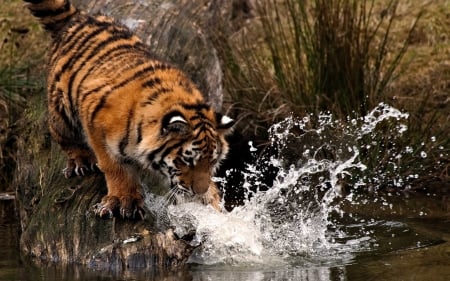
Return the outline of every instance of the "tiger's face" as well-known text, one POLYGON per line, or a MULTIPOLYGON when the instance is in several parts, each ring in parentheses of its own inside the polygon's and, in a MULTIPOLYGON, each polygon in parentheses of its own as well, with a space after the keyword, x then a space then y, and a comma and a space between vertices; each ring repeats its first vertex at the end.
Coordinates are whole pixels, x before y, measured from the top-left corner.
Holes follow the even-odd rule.
POLYGON ((185 104, 180 104, 171 109, 160 121, 160 129, 157 137, 159 141, 158 148, 147 153, 147 163, 154 169, 159 171, 169 179, 172 188, 176 188, 184 193, 192 196, 205 194, 212 183, 211 180, 220 163, 225 157, 228 151, 228 146, 225 136, 230 132, 234 122, 231 118, 216 113, 208 106, 204 104, 191 105, 185 104))

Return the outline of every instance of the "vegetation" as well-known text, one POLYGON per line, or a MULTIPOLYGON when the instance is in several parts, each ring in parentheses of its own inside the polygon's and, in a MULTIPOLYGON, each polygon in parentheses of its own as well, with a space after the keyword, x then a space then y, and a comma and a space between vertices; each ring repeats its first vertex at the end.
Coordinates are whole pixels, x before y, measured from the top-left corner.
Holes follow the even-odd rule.
MULTIPOLYGON (((28 15, 18 18, 17 14, 23 14, 23 3, 19 1, 9 1, 3 3, 0 13, 0 192, 8 188, 8 184, 13 178, 16 167, 18 144, 31 137, 25 134, 24 128, 26 124, 36 123, 37 119, 28 114, 32 108, 36 107, 40 115, 44 115, 45 97, 42 77, 44 49, 46 44, 42 43, 43 33, 39 25, 28 15)), ((27 152, 32 154, 37 152, 27 148, 27 152)))

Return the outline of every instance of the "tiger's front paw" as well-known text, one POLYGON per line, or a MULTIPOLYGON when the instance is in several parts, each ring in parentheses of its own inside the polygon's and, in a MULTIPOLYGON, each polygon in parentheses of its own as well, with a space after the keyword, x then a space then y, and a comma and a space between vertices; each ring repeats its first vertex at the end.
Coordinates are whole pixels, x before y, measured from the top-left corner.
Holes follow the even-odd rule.
POLYGON ((102 200, 94 206, 94 211, 96 215, 102 218, 111 218, 115 215, 120 215, 120 217, 128 219, 139 219, 143 220, 145 213, 142 207, 143 205, 143 200, 140 198, 136 198, 132 196, 128 195, 118 197, 116 196, 110 196, 106 195, 108 196, 104 196, 102 200))

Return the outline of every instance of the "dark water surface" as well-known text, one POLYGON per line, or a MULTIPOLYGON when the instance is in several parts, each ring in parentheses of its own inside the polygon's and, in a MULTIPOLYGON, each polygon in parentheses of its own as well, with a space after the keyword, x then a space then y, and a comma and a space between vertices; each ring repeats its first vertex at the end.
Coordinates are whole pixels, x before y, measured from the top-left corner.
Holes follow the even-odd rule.
MULTIPOLYGON (((369 204, 348 207, 354 212, 367 219, 376 218, 375 223, 369 227, 376 242, 369 250, 354 254, 346 258, 315 261, 304 257, 293 257, 289 264, 281 265, 232 266, 226 265, 207 266, 203 265, 190 265, 175 272, 130 271, 118 273, 90 270, 84 266, 76 265, 65 266, 41 264, 21 256, 19 250, 19 224, 15 218, 13 200, 0 200, 0 281, 37 280, 47 281, 74 280, 254 280, 382 280, 450 280, 450 199, 443 196, 418 196, 411 198, 392 198, 390 208, 385 209, 369 204)), ((359 225, 348 225, 348 230, 359 228, 359 225)))

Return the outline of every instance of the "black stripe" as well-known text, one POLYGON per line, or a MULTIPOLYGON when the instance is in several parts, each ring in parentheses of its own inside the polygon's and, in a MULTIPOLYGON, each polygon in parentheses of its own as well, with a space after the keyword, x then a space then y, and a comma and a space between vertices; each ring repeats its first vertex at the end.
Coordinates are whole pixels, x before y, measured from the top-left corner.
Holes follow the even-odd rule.
POLYGON ((30 9, 31 13, 36 17, 41 18, 50 17, 54 17, 65 12, 70 10, 71 3, 67 0, 65 0, 64 6, 62 6, 54 10, 47 9, 43 10, 33 10, 33 5, 30 9))
POLYGON ((106 99, 108 95, 108 93, 104 93, 100 100, 96 105, 90 117, 89 124, 92 128, 94 120, 96 117, 96 116, 102 107, 103 108, 106 102, 106 99))
MULTIPOLYGON (((72 49, 72 44, 75 44, 86 34, 79 31, 88 26, 78 23, 74 30, 69 33, 68 36, 63 37, 58 40, 53 40, 54 46, 54 47, 51 53, 50 61, 54 61, 56 56, 57 58, 60 54, 60 53, 64 54, 67 53, 68 48, 72 49), (74 36, 79 36, 73 42, 71 41, 76 37, 74 36), (61 46, 65 46, 64 47, 60 50, 61 46), (69 48, 68 43, 71 43, 69 48)), ((71 25, 66 28, 66 34, 75 24, 71 25)))
POLYGON ((199 144, 203 143, 204 139, 200 139, 200 140, 193 141, 192 144, 192 145, 196 146, 197 145, 201 145, 199 144))
MULTIPOLYGON (((92 48, 87 57, 84 58, 80 65, 71 69, 71 74, 69 79, 68 88, 71 92, 76 94, 75 98, 78 102, 79 92, 73 92, 72 89, 74 81, 78 73, 86 64, 86 63, 96 55, 97 55, 98 51, 105 47, 105 45, 109 44, 118 40, 125 39, 130 39, 128 38, 115 37, 113 36, 104 41, 102 41, 94 48, 92 48)), ((78 103, 77 101, 77 105, 78 107, 78 103)))
POLYGON ((140 121, 137 128, 137 144, 139 144, 142 140, 142 126, 143 124, 142 123, 144 122, 140 121))
MULTIPOLYGON (((59 117, 62 121, 69 129, 68 131, 72 132, 74 131, 69 118, 68 117, 62 110, 62 112, 56 111, 59 117)), ((66 134, 64 134, 58 129, 62 127, 60 126, 53 126, 54 123, 59 121, 54 121, 56 122, 50 122, 50 126, 53 132, 58 134, 61 139, 67 138, 66 134)), ((72 142, 74 141, 72 140, 71 140, 72 142)))
MULTIPOLYGON (((64 43, 63 48, 57 53, 62 54, 63 58, 67 52, 72 49, 77 49, 77 45, 80 40, 84 38, 84 40, 79 44, 81 45, 85 44, 87 40, 91 40, 90 36, 95 32, 91 32, 88 36, 84 37, 86 34, 86 32, 81 32, 82 29, 86 27, 85 25, 81 24, 72 33, 68 38, 64 39, 66 43, 64 43), (79 36, 75 38, 74 35, 79 35, 79 36), (73 38, 74 40, 71 39, 73 38)), ((59 77, 63 74, 62 73, 66 71, 67 65, 73 61, 73 56, 62 66, 61 70, 57 71, 54 75, 55 77, 59 77)), ((96 30, 95 31, 99 33, 106 29, 102 27, 96 30)), ((54 82, 51 86, 50 91, 54 90, 55 85, 54 82)), ((55 64, 52 58, 52 63, 54 63, 54 65, 58 65, 58 59, 55 64)), ((90 19, 92 18, 87 18, 90 19)))
MULTIPOLYGON (((204 128, 208 127, 212 128, 213 127, 211 123, 206 120, 208 119, 204 120, 203 120, 195 125, 192 130, 194 130, 194 131, 199 128, 202 127, 206 127, 204 128)), ((203 129, 202 131, 204 131, 203 129)))
POLYGON ((204 103, 194 104, 188 104, 182 103, 181 106, 186 109, 189 110, 191 110, 200 111, 204 109, 209 110, 210 108, 210 106, 204 103))
POLYGON ((184 143, 185 143, 185 140, 182 140, 173 145, 165 149, 161 156, 161 160, 159 162, 160 166, 166 156, 173 150, 178 147, 184 143))
MULTIPOLYGON (((137 78, 145 74, 148 74, 148 72, 154 72, 158 70, 159 69, 167 69, 168 66, 164 64, 157 64, 155 65, 151 65, 144 68, 136 72, 130 77, 122 81, 121 83, 117 84, 105 93, 102 96, 99 102, 92 113, 91 112, 90 124, 92 127, 93 122, 96 117, 96 116, 100 110, 104 105, 108 96, 113 92, 118 89, 124 86, 133 81, 137 78)), ((94 89, 88 93, 86 94, 89 94, 93 92, 96 92, 109 85, 103 85, 94 89)))
MULTIPOLYGON (((73 69, 74 72, 76 72, 83 67, 86 63, 88 61, 94 57, 98 52, 108 44, 121 40, 129 40, 132 36, 132 34, 128 32, 123 32, 119 34, 115 33, 110 35, 113 35, 105 40, 100 41, 100 45, 99 43, 94 49, 93 46, 86 46, 87 48, 91 50, 88 55, 81 63, 78 69, 73 69)), ((84 52, 83 50, 83 55, 85 55, 84 52)))
MULTIPOLYGON (((90 40, 93 38, 106 30, 104 29, 99 29, 94 32, 91 33, 80 43, 83 48, 73 55, 71 57, 62 67, 60 71, 62 73, 66 72, 67 70, 72 68, 75 63, 78 59, 84 55, 84 52, 88 50, 93 44, 97 42, 97 40, 90 40)), ((69 97, 69 106, 72 110, 73 106, 73 101, 72 94, 70 94, 69 97)), ((71 70, 73 76, 74 74, 72 69, 72 71, 71 70)), ((69 91, 71 91, 71 88, 68 88, 69 91)))
POLYGON ((70 58, 67 62, 65 62, 61 69, 61 72, 64 72, 67 68, 71 68, 80 58, 82 56, 86 53, 85 52, 91 48, 93 44, 98 43, 98 40, 94 40, 94 38, 103 32, 104 32, 108 29, 105 28, 99 28, 88 34, 80 43, 81 49, 77 49, 76 52, 70 58))
POLYGON ((64 43, 63 47, 61 51, 64 54, 70 50, 75 48, 74 47, 86 34, 86 32, 81 32, 82 29, 91 27, 95 27, 104 28, 111 25, 96 21, 93 17, 85 16, 80 19, 81 15, 74 24, 67 27, 66 32, 75 25, 77 25, 74 30, 70 31, 69 35, 62 37, 64 43))
POLYGON ((189 118, 191 119, 188 119, 192 121, 197 120, 202 118, 198 115, 195 115, 189 118))
MULTIPOLYGON (((197 139, 200 135, 202 133, 207 131, 203 129, 201 131, 200 129, 197 133, 192 139, 197 139)), ((195 145, 195 142, 193 142, 193 145, 195 145)), ((201 122, 200 124, 202 124, 201 122)), ((198 128, 198 125, 197 126, 198 128)))
POLYGON ((166 142, 157 149, 151 152, 147 155, 147 160, 151 163, 153 163, 154 159, 156 154, 163 150, 165 147, 166 145, 167 147, 168 142, 166 142))
POLYGON ((130 53, 130 50, 127 48, 131 48, 135 47, 135 45, 131 45, 127 43, 126 44, 122 44, 117 46, 101 56, 96 58, 90 65, 92 66, 89 69, 79 82, 77 87, 75 93, 77 93, 76 100, 76 105, 77 107, 80 102, 83 103, 85 99, 90 93, 90 92, 87 93, 81 97, 81 101, 79 100, 80 98, 79 94, 81 93, 81 87, 83 83, 89 76, 104 60, 108 60, 110 56, 116 60, 120 60, 118 59, 123 55, 130 53), (115 51, 121 51, 119 52, 115 53, 117 52, 115 51))
POLYGON ((69 129, 70 131, 74 131, 76 128, 73 127, 72 122, 72 121, 66 113, 65 110, 60 111, 62 112, 58 112, 60 113, 60 117, 61 117, 63 121, 69 129))
POLYGON ((141 106, 152 105, 157 99, 160 95, 167 93, 172 92, 172 90, 167 88, 158 88, 158 89, 151 93, 151 94, 146 100, 146 101, 141 104, 141 106))
POLYGON ((180 146, 180 148, 177 152, 178 159, 179 159, 183 162, 189 165, 190 166, 194 166, 194 158, 192 157, 184 157, 183 152, 183 150, 180 146))
POLYGON ((58 26, 61 24, 54 22, 56 23, 46 23, 44 27, 46 29, 44 30, 50 31, 50 32, 58 29, 58 26))
POLYGON ((127 119, 127 124, 126 131, 125 135, 119 143, 119 151, 122 156, 126 156, 125 151, 125 149, 128 145, 129 141, 129 137, 131 126, 131 120, 133 119, 134 115, 134 109, 130 110, 127 119))
POLYGON ((56 100, 56 102, 52 102, 51 104, 54 109, 54 112, 56 112, 62 120, 65 125, 72 131, 74 130, 72 121, 66 113, 62 100, 64 99, 64 93, 61 89, 57 88, 55 93, 51 93, 52 98, 51 96, 50 100, 56 100), (61 108, 62 105, 62 110, 57 110, 55 109, 61 108))
MULTIPOLYGON (((76 90, 75 88, 74 93, 76 93, 75 100, 75 106, 78 108, 80 104, 83 104, 85 100, 92 92, 88 92, 81 96, 82 92, 81 89, 83 85, 84 82, 89 78, 93 71, 97 69, 100 65, 101 64, 96 61, 98 60, 96 60, 91 63, 89 68, 87 72, 85 72, 85 73, 77 85, 76 90)), ((108 59, 109 54, 115 58, 119 58, 123 55, 125 55, 128 51, 124 52, 121 52, 113 54, 107 53, 104 59, 108 59)))
POLYGON ((160 85, 162 81, 161 80, 160 78, 156 77, 154 78, 152 78, 146 81, 142 84, 142 86, 148 88, 152 88, 156 85, 160 85))
MULTIPOLYGON (((84 22, 79 23, 75 30, 71 31, 70 35, 66 38, 63 37, 64 43, 63 47, 60 51, 63 55, 72 50, 77 50, 78 55, 81 51, 78 47, 85 47, 85 44, 95 36, 111 27, 112 27, 111 23, 106 23, 98 21, 91 17, 86 17, 84 22), (82 29, 92 27, 93 29, 86 31, 82 31, 82 29)), ((74 60, 74 56, 72 56, 66 64, 67 64, 74 60)))

